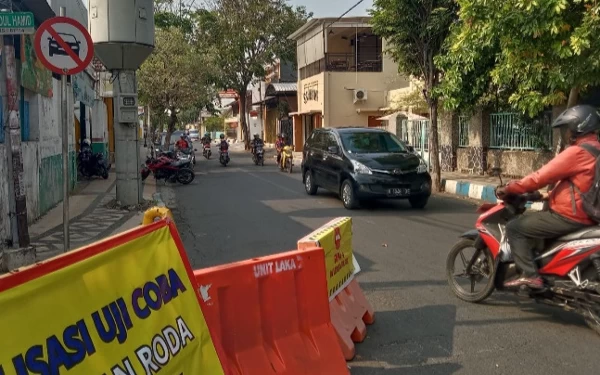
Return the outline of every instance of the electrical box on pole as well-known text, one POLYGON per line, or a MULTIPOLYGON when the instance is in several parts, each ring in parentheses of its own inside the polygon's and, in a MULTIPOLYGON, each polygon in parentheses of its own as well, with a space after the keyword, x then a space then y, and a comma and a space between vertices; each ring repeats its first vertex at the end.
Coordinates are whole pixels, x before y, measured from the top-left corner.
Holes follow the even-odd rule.
POLYGON ((155 33, 154 14, 154 0, 89 0, 89 28, 94 44, 95 51, 97 56, 108 70, 137 70, 152 52, 154 48, 155 33))
POLYGON ((135 72, 151 54, 154 48, 155 33, 154 14, 154 0, 89 0, 89 29, 94 45, 96 55, 107 69, 113 73, 113 87, 115 130, 115 163, 117 178, 117 200, 124 206, 136 205, 142 202, 142 188, 139 168, 140 164, 140 145, 138 133, 138 105, 137 84, 135 72))

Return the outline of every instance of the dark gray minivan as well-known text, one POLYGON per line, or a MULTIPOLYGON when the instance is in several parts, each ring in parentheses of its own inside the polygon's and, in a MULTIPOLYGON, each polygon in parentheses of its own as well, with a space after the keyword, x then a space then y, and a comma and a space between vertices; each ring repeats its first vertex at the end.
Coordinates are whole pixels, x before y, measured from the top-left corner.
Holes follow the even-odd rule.
POLYGON ((361 201, 371 199, 407 199, 413 208, 425 208, 431 193, 431 178, 427 164, 420 156, 410 151, 407 146, 394 135, 382 129, 370 128, 320 128, 313 131, 307 140, 303 150, 302 173, 306 192, 310 195, 316 194, 319 187, 339 194, 346 209, 357 209, 361 201))

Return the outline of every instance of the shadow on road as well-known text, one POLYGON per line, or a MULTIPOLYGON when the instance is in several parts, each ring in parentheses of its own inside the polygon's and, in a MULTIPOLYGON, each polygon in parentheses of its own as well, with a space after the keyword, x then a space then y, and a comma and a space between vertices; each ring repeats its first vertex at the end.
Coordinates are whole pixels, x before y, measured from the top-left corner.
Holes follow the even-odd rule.
POLYGON ((461 369, 461 365, 450 361, 453 354, 454 324, 456 317, 456 307, 452 305, 436 305, 398 311, 391 311, 377 312, 376 323, 368 328, 370 337, 377 337, 378 345, 357 345, 357 351, 359 355, 354 361, 349 363, 352 375, 405 374, 431 374, 450 375, 461 369))

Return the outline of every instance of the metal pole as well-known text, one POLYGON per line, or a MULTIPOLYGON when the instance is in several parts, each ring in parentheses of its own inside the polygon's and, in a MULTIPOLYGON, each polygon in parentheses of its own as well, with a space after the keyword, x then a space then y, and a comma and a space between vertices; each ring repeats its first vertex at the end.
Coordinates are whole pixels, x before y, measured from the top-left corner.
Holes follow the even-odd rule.
MULTIPOLYGON (((70 180, 69 169, 69 138, 68 115, 67 86, 67 76, 63 74, 61 77, 61 102, 62 124, 62 148, 63 170, 63 220, 64 252, 68 252, 70 248, 69 227, 69 184, 70 180)), ((66 16, 66 7, 60 7, 60 16, 66 16)))

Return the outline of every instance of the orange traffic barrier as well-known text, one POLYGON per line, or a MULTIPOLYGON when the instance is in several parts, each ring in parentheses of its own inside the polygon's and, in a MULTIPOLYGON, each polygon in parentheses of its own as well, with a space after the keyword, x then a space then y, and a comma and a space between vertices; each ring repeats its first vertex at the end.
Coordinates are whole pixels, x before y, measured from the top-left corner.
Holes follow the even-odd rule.
POLYGON ((294 251, 195 271, 194 275, 200 292, 203 313, 211 330, 221 343, 224 353, 223 365, 232 375, 306 374, 342 375, 350 374, 337 341, 336 334, 331 321, 326 287, 324 254, 323 249, 315 248, 304 251, 294 251))
POLYGON ((374 309, 367 300, 354 276, 361 270, 353 254, 352 239, 352 219, 348 217, 341 217, 333 220, 306 236, 298 241, 298 249, 322 247, 325 254, 326 274, 329 293, 331 320, 336 330, 338 337, 339 344, 346 360, 352 360, 356 354, 354 342, 364 342, 367 334, 366 324, 374 324, 374 309))

